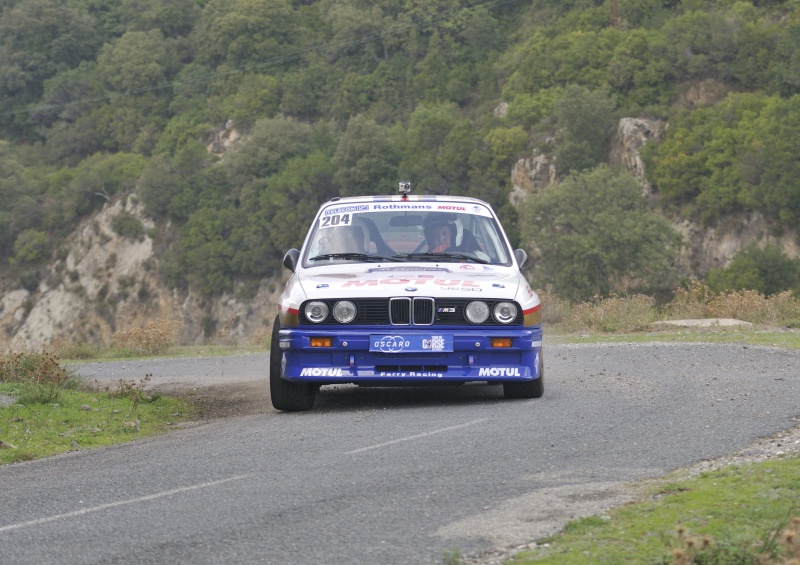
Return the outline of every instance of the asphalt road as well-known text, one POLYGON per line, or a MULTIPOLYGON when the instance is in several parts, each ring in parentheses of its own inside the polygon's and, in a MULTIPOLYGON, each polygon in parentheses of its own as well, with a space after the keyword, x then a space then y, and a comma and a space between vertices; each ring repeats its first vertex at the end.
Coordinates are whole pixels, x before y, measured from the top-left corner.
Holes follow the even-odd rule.
MULTIPOLYGON (((572 517, 593 513, 626 499, 625 482, 647 477, 743 448, 753 440, 795 426, 800 407, 800 352, 736 345, 646 345, 546 346, 546 392, 541 400, 505 401, 500 387, 478 386, 427 389, 323 388, 314 411, 300 414, 265 413, 215 420, 157 438, 0 468, 0 564, 290 563, 365 564, 440 563, 455 551, 467 555, 548 535, 572 517)), ((138 379, 151 372, 154 383, 196 387, 250 383, 255 396, 266 390, 265 355, 84 365, 78 371, 91 377, 138 379)))

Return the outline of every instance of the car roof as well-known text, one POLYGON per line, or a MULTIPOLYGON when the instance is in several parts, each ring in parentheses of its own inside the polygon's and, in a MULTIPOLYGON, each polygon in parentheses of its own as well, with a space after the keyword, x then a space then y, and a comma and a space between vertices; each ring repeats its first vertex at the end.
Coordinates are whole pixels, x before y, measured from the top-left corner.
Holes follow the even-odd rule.
POLYGON ((380 195, 368 196, 346 197, 335 197, 322 205, 349 203, 380 202, 455 202, 480 204, 489 207, 491 210, 491 205, 482 200, 471 197, 463 196, 439 195, 404 195, 397 194, 393 195, 380 195))

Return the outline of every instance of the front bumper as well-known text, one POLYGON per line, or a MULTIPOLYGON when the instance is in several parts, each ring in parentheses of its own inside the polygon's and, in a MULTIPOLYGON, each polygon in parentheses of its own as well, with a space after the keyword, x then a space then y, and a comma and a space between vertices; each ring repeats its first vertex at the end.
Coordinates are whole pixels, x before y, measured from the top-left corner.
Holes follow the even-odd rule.
POLYGON ((281 376, 290 381, 324 384, 351 383, 424 384, 434 382, 442 383, 531 381, 540 377, 542 338, 541 327, 488 328, 482 327, 479 331, 473 328, 432 326, 431 329, 402 331, 402 335, 413 342, 415 337, 427 337, 433 334, 447 336, 450 351, 410 352, 392 352, 370 351, 370 344, 380 335, 392 336, 398 333, 398 327, 353 327, 341 328, 329 327, 280 329, 281 376), (311 338, 331 338, 330 347, 311 347, 311 338), (492 338, 510 338, 510 347, 492 347, 492 338))

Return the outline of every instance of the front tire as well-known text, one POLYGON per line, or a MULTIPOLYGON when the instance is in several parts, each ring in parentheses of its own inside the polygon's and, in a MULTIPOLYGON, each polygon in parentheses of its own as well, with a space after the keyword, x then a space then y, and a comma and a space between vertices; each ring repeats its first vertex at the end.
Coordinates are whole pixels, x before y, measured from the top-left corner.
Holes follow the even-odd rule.
POLYGON ((540 353, 539 360, 539 378, 532 381, 522 382, 503 382, 504 397, 507 399, 520 399, 539 398, 543 396, 544 390, 544 373, 542 356, 540 353))
POLYGON ((283 411, 302 411, 309 410, 313 407, 318 387, 311 383, 294 383, 281 378, 281 367, 282 353, 280 349, 279 336, 280 324, 279 317, 276 316, 273 326, 270 353, 270 364, 269 368, 270 392, 272 404, 275 409, 283 411))

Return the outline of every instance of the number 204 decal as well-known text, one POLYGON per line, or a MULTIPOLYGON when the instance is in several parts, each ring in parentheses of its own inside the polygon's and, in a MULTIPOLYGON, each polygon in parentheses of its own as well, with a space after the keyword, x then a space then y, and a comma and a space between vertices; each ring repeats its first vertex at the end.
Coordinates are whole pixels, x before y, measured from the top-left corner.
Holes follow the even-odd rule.
POLYGON ((351 214, 346 213, 337 215, 325 216, 320 219, 320 228, 325 228, 332 227, 340 225, 351 225, 351 214))

